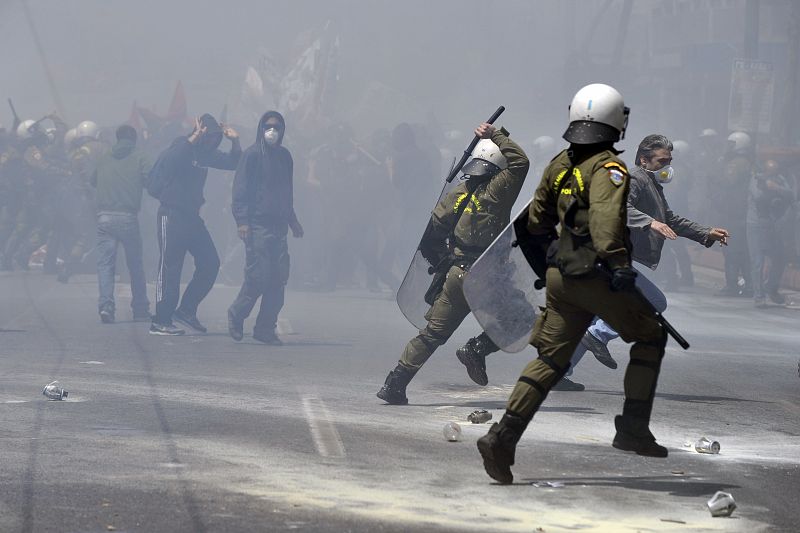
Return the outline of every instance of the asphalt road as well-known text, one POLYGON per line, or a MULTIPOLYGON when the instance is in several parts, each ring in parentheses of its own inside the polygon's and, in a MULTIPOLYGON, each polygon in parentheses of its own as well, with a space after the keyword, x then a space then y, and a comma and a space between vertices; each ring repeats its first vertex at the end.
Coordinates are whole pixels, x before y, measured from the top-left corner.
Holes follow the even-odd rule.
MULTIPOLYGON (((211 332, 179 338, 150 337, 147 324, 129 322, 129 292, 118 286, 118 324, 101 325, 96 314, 95 279, 82 275, 66 286, 35 272, 0 275, 0 532, 395 531, 799 531, 800 514, 800 381, 798 374, 800 311, 777 308, 757 312, 748 300, 715 298, 703 287, 695 294, 670 294, 669 317, 693 345, 688 353, 669 343, 653 417, 652 431, 671 451, 668 459, 643 458, 612 449, 613 416, 621 410, 622 371, 607 370, 588 355, 573 377, 588 387, 586 393, 553 392, 518 446, 514 486, 494 486, 484 472, 474 443, 489 427, 465 422, 469 411, 487 407, 498 420, 513 383, 533 353, 497 354, 489 358, 490 386, 473 386, 452 352, 478 329, 471 319, 430 361, 409 387, 410 406, 384 406, 374 395, 414 330, 402 317, 389 295, 354 290, 331 293, 290 292, 283 315, 283 347, 265 347, 247 338, 237 345, 226 335, 225 312, 237 289, 217 286, 198 313, 211 332), (712 518, 704 505, 718 489, 732 493, 739 507, 730 518, 712 518), (723 452, 715 456, 698 454, 683 444, 703 436, 720 441, 723 452), (57 378, 70 393, 67 401, 46 401, 41 387, 57 378), (463 441, 449 444, 442 436, 442 425, 451 420, 462 422, 463 441)), ((626 347, 617 341, 611 352, 624 362, 626 347)))

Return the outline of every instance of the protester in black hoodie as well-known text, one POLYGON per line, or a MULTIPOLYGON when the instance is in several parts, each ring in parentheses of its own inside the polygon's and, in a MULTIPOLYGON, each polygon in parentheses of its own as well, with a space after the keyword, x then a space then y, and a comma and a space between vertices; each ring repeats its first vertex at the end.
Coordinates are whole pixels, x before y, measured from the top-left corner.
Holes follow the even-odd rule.
POLYGON ((239 294, 228 311, 229 334, 237 342, 243 338, 243 322, 250 314, 257 300, 261 297, 260 309, 254 328, 253 338, 266 344, 277 345, 282 344, 275 332, 278 315, 284 303, 284 289, 289 276, 289 257, 286 236, 290 227, 295 238, 303 237, 303 229, 297 219, 293 205, 293 161, 290 153, 282 144, 286 121, 277 111, 268 111, 259 121, 255 143, 244 152, 235 175, 232 194, 232 212, 237 224, 239 235, 245 243, 246 255, 245 279, 239 294))
POLYGON ((237 132, 231 128, 222 126, 208 113, 197 119, 193 132, 187 137, 179 137, 159 157, 151 172, 148 191, 161 202, 157 217, 160 260, 156 290, 156 310, 150 330, 153 335, 181 335, 185 331, 174 326, 173 319, 197 331, 205 332, 206 328, 198 321, 196 314, 199 304, 211 290, 216 279, 220 265, 219 256, 199 211, 204 202, 203 191, 209 168, 234 170, 242 153, 237 132), (187 252, 193 256, 195 267, 194 276, 184 291, 179 308, 180 280, 184 259, 187 252), (223 136, 231 140, 233 146, 227 154, 217 149, 223 136))

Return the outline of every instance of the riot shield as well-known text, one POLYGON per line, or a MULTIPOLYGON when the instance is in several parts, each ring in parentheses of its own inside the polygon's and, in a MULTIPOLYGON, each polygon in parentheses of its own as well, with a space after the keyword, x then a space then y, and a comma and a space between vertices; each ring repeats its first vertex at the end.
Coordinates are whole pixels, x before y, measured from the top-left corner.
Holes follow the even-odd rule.
POLYGON ((527 346, 536 317, 537 303, 544 300, 544 293, 535 288, 534 283, 538 279, 525 258, 520 248, 512 245, 516 240, 514 222, 527 215, 528 206, 526 205, 472 266, 465 278, 463 286, 464 295, 474 316, 494 343, 504 351, 511 353, 519 352, 527 346))
MULTIPOLYGON (((415 253, 408 270, 398 291, 396 300, 401 311, 412 324, 419 329, 424 328, 427 323, 425 315, 432 304, 429 297, 426 302, 426 293, 428 293, 435 275, 435 266, 421 251, 427 233, 426 229, 415 253)), ((460 161, 451 167, 441 192, 434 207, 456 187, 461 183, 463 176, 458 181, 454 179, 464 166, 480 139, 476 135, 464 152, 460 161)), ((501 105, 490 117, 486 122, 492 125, 506 109, 501 105)), ((468 200, 464 205, 468 204, 468 200)))
MULTIPOLYGON (((431 305, 425 301, 425 295, 431 284, 435 273, 433 269, 435 265, 425 258, 420 250, 422 243, 419 244, 413 257, 410 265, 398 290, 396 301, 403 315, 418 329, 424 328, 428 322, 424 317, 431 305)), ((460 178, 445 183, 434 207, 464 180, 460 178)))

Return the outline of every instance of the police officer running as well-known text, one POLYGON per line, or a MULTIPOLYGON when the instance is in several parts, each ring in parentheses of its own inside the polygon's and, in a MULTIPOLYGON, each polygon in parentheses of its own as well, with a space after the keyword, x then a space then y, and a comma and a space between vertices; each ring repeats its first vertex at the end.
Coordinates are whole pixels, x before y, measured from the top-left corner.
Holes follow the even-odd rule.
MULTIPOLYGON (((406 387, 417 372, 439 346, 446 342, 471 311, 463 293, 463 279, 469 267, 493 241, 509 221, 511 209, 521 189, 529 167, 529 161, 522 148, 510 139, 506 130, 484 123, 475 130, 476 136, 481 138, 472 153, 473 158, 463 169, 466 179, 447 194, 434 209, 420 249, 424 256, 434 258, 430 264, 438 264, 441 272, 446 274, 442 287, 425 317, 428 322, 418 335, 408 342, 395 369, 390 372, 376 396, 390 404, 407 404, 406 387)), ((474 382, 486 385, 485 355, 498 349, 486 336, 484 344, 492 343, 481 354, 472 350, 460 352, 459 357, 474 382)))
POLYGON ((596 314, 612 325, 626 342, 633 342, 624 382, 625 401, 622 415, 615 418, 616 431, 613 447, 646 456, 667 457, 667 449, 657 444, 648 428, 659 370, 664 353, 667 335, 643 298, 633 290, 637 272, 631 268, 631 248, 626 225, 626 203, 629 186, 628 172, 613 144, 624 137, 629 112, 620 93, 608 85, 592 83, 576 92, 569 109, 570 125, 563 136, 571 145, 555 157, 546 169, 529 207, 526 244, 541 257, 550 248, 546 271, 537 260, 537 276, 546 279, 546 307, 538 317, 530 341, 540 356, 525 367, 507 403, 506 414, 477 442, 486 472, 499 483, 511 483, 516 444, 551 389, 567 371, 572 354, 596 314), (560 237, 555 231, 561 224, 560 237))

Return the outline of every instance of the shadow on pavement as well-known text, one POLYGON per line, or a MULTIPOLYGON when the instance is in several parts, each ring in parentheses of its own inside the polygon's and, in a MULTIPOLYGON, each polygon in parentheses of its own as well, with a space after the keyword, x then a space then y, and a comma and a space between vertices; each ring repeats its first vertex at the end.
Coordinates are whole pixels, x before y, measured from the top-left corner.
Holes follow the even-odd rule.
MULTIPOLYGON (((767 401, 733 397, 719 396, 688 395, 664 393, 656 393, 656 398, 674 401, 690 403, 695 403, 714 404, 724 402, 739 402, 762 403, 768 404, 775 403, 767 401)), ((616 396, 622 396, 624 392, 618 391, 596 390, 587 389, 586 392, 616 396)))
POLYGON ((631 477, 619 476, 617 477, 568 477, 541 479, 523 478, 513 485, 521 486, 529 486, 533 483, 555 482, 564 484, 565 487, 575 486, 584 487, 610 487, 653 492, 661 492, 680 497, 690 497, 711 496, 717 491, 742 488, 738 485, 730 483, 693 480, 684 476, 641 476, 631 477))
MULTIPOLYGON (((480 408, 492 410, 499 409, 505 409, 506 405, 506 401, 490 401, 470 400, 472 401, 460 402, 426 403, 409 403, 408 406, 425 407, 451 407, 474 408, 480 408)), ((556 407, 542 406, 538 412, 552 412, 584 414, 605 414, 590 407, 556 407)))

